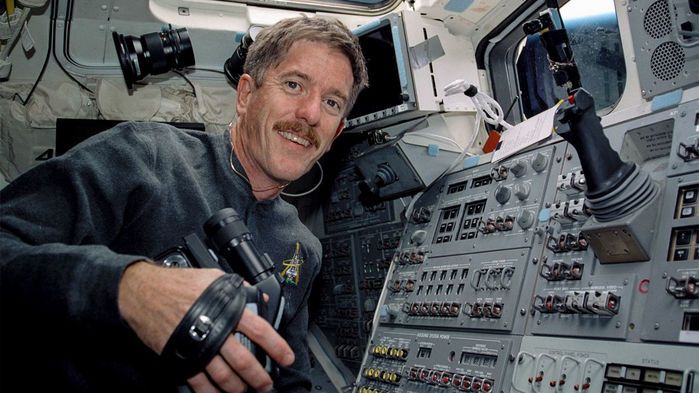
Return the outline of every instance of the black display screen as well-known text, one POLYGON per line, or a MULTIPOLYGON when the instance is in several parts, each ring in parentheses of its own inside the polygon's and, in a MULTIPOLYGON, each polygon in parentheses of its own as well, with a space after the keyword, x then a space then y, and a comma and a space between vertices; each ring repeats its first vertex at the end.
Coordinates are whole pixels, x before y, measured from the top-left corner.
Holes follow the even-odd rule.
POLYGON ((404 103, 400 81, 393 38, 390 24, 385 24, 376 29, 359 36, 359 42, 366 60, 370 86, 361 92, 347 119, 351 119, 396 106, 404 103))

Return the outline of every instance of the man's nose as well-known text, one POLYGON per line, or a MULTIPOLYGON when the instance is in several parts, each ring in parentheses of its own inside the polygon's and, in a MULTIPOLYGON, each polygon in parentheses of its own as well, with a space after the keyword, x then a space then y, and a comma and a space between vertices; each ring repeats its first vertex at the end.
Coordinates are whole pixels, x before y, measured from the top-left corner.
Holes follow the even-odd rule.
POLYGON ((299 105, 296 111, 296 115, 297 119, 303 119, 310 126, 315 126, 320 121, 321 111, 321 97, 316 94, 308 94, 300 100, 299 105))

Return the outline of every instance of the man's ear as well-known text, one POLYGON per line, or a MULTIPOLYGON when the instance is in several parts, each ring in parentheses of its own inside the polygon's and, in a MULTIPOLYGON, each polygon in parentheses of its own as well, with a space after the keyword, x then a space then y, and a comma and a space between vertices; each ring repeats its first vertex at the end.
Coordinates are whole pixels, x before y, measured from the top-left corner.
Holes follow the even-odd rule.
POLYGON ((252 93, 255 89, 255 83, 253 78, 248 74, 243 74, 240 78, 236 89, 237 93, 236 100, 236 108, 238 115, 245 113, 249 103, 250 98, 252 93))
POLYGON ((325 151, 326 154, 329 151, 332 146, 332 142, 334 142, 340 135, 344 128, 346 123, 346 119, 343 118, 338 125, 337 130, 336 128, 335 134, 332 141, 327 147, 325 151))
POLYGON ((346 123, 346 119, 343 118, 339 124, 334 137, 333 140, 333 141, 337 139, 345 127, 346 123))

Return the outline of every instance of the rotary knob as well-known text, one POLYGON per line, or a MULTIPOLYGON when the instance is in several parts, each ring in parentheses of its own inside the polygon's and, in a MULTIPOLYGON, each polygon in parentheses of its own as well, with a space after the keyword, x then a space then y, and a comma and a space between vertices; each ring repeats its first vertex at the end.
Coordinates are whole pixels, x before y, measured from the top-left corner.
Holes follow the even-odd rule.
POLYGON ((419 245, 423 244, 426 238, 427 234, 427 232, 423 230, 417 230, 412 233, 411 238, 410 237, 411 242, 419 246, 419 245))
POLYGON ((518 217, 517 220, 518 225, 523 229, 527 229, 531 227, 533 225, 534 221, 534 214, 532 211, 528 210, 523 210, 518 217))
POLYGON ((514 185, 514 193, 517 198, 521 201, 523 201, 527 199, 530 194, 530 188, 529 184, 523 183, 517 183, 519 184, 514 185))
POLYGON ((540 172, 544 170, 545 169, 548 162, 548 160, 547 156, 541 153, 537 153, 536 157, 532 160, 532 167, 536 172, 540 172))
POLYGON ((518 178, 522 176, 526 173, 527 169, 527 162, 523 160, 520 160, 514 165, 510 168, 510 170, 514 175, 514 176, 518 178))
POLYGON ((510 187, 502 185, 499 185, 495 191, 495 198, 497 202, 503 205, 510 199, 511 195, 511 191, 510 187))

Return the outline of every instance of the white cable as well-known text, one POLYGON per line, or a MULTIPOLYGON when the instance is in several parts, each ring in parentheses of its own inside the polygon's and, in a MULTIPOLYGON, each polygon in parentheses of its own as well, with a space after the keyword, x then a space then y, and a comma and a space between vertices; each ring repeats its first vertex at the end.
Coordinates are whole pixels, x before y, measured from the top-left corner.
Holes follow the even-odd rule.
POLYGON ((310 189, 304 192, 296 194, 288 193, 282 191, 281 194, 288 197, 299 197, 307 195, 311 193, 317 189, 321 184, 323 180, 324 176, 324 172, 322 166, 319 161, 316 161, 316 165, 317 164, 320 171, 320 177, 317 183, 310 189))
MULTIPOLYGON (((413 132, 409 134, 406 134, 406 136, 410 135, 411 136, 421 136, 427 139, 434 139, 444 141, 448 143, 457 148, 459 152, 463 151, 464 149, 458 142, 451 138, 436 134, 425 132, 421 132, 413 132)), ((404 136, 403 141, 404 143, 413 145, 418 146, 424 146, 418 143, 407 141, 404 136)))
MULTIPOLYGON (((473 136, 466 148, 462 150, 462 151, 456 159, 450 164, 448 168, 433 181, 428 185, 426 185, 425 189, 429 188, 433 184, 449 173, 461 163, 462 163, 465 156, 469 155, 468 150, 473 144, 477 138, 478 132, 480 128, 480 114, 476 114, 473 136)), ((407 220, 410 220, 415 204, 425 192, 421 191, 414 195, 410 203, 406 209, 406 213, 405 216, 407 220)))
POLYGON ((509 129, 513 126, 504 120, 504 113, 499 103, 489 96, 481 92, 474 86, 460 79, 458 79, 445 86, 444 91, 446 96, 462 93, 465 94, 471 98, 477 111, 481 116, 485 122, 495 126, 500 126, 505 129, 509 129))

